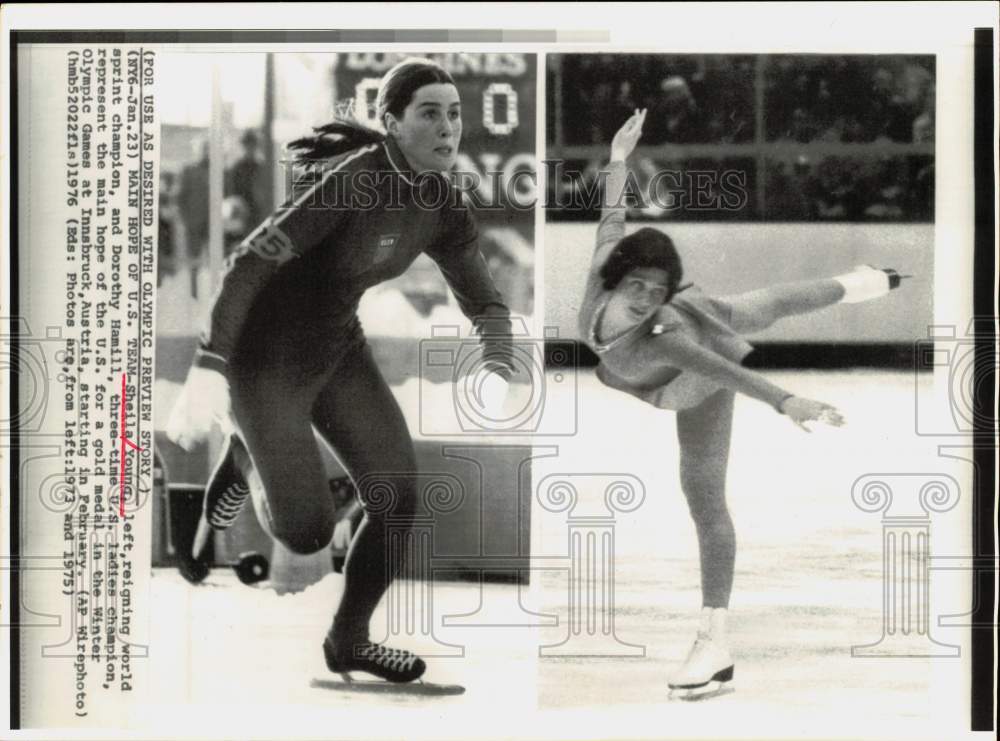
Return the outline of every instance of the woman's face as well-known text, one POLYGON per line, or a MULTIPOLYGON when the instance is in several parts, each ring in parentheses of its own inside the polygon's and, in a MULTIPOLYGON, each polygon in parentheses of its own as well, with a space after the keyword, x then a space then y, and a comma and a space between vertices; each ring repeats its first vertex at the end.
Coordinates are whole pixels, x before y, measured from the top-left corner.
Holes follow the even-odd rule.
POLYGON ((448 83, 434 83, 418 88, 400 118, 387 114, 387 130, 396 140, 411 169, 418 173, 428 171, 444 172, 455 166, 462 130, 460 99, 456 87, 448 83))
POLYGON ((642 321, 666 301, 669 292, 668 275, 666 270, 660 268, 644 267, 631 270, 613 290, 613 299, 617 301, 629 318, 638 321, 642 321))

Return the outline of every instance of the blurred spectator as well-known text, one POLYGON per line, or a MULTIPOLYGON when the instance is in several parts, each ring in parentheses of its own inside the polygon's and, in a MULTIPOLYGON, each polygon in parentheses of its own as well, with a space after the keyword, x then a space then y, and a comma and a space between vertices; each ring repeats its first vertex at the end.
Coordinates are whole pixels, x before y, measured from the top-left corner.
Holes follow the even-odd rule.
POLYGON ((871 181, 871 193, 864 211, 865 220, 897 221, 904 216, 903 201, 905 194, 902 184, 904 180, 901 160, 885 157, 877 163, 871 181))
POLYGON ((647 121, 644 127, 644 138, 648 144, 670 143, 675 144, 705 141, 706 131, 702 114, 686 80, 677 74, 662 80, 659 87, 660 95, 649 112, 647 121))
POLYGON ((898 77, 898 85, 902 99, 911 109, 917 112, 917 117, 914 121, 913 141, 933 142, 933 121, 936 100, 934 74, 924 66, 911 59, 905 59, 902 69, 898 77), (917 122, 923 117, 929 115, 931 125, 926 129, 926 120, 920 135, 927 138, 917 139, 917 122))
POLYGON ((866 122, 868 130, 862 141, 875 141, 880 139, 898 142, 906 142, 912 140, 912 123, 918 112, 911 102, 906 101, 898 92, 895 77, 891 71, 884 67, 879 67, 874 73, 872 83, 872 107, 866 122))
POLYGON ((931 82, 924 90, 921 109, 921 113, 914 119, 912 136, 914 143, 930 143, 934 142, 936 91, 935 83, 931 82))
POLYGON ((164 278, 175 274, 178 267, 178 222, 180 218, 176 203, 176 178, 175 173, 167 171, 161 171, 160 177, 157 258, 157 286, 161 285, 164 278))
POLYGON ((178 197, 178 207, 185 230, 186 238, 187 255, 191 272, 191 295, 197 298, 197 275, 200 262, 206 251, 209 234, 209 141, 194 142, 196 147, 200 147, 201 158, 196 162, 185 166, 181 173, 178 197))
POLYGON ((911 174, 911 184, 907 191, 908 201, 908 214, 911 219, 921 221, 933 221, 934 217, 935 183, 935 169, 933 157, 908 157, 911 174))
POLYGON ((766 199, 766 217, 773 220, 794 221, 815 219, 818 211, 818 204, 811 194, 813 186, 812 164, 805 154, 798 156, 790 168, 784 160, 768 161, 768 176, 765 187, 766 199))
MULTIPOLYGON (((726 67, 725 82, 704 86, 701 104, 707 118, 706 129, 708 142, 733 143, 750 142, 754 137, 754 109, 755 63, 752 57, 732 57, 726 67)), ((705 77, 722 77, 721 72, 715 71, 709 72, 706 68, 705 77)))
POLYGON ((619 83, 616 96, 611 107, 612 114, 611 119, 615 122, 625 121, 636 109, 640 107, 635 97, 632 83, 626 80, 619 83))
POLYGON ((259 155, 259 136, 252 130, 247 129, 239 140, 243 150, 241 155, 226 173, 224 191, 223 217, 225 238, 224 250, 226 257, 266 216, 264 205, 265 172, 264 165, 259 155))

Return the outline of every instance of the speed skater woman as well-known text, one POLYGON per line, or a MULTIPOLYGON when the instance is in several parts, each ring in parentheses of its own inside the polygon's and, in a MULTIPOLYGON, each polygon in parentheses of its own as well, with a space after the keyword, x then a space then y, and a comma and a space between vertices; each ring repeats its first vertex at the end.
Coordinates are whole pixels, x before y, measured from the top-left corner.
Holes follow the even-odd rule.
POLYGON ((805 423, 816 420, 840 427, 844 419, 833 406, 794 395, 740 364, 753 347, 741 335, 764 329, 780 318, 814 311, 840 302, 851 303, 877 298, 898 286, 901 278, 895 271, 859 266, 852 272, 833 278, 783 284, 731 297, 710 298, 693 285, 684 285, 682 263, 671 239, 659 230, 645 227, 626 237, 624 195, 627 182, 626 160, 640 139, 646 112, 637 110, 614 136, 605 184, 605 201, 579 318, 580 333, 601 359, 596 374, 605 385, 630 394, 657 407, 676 411, 680 458, 680 481, 698 536, 703 606, 697 638, 683 665, 668 679, 670 689, 690 691, 732 679, 734 666, 727 644, 725 626, 734 573, 735 533, 724 497, 735 392, 763 401, 807 431, 805 423))
POLYGON ((213 418, 228 417, 228 408, 212 408, 221 399, 230 399, 234 433, 206 494, 204 518, 218 530, 231 524, 250 491, 259 520, 268 532, 293 552, 306 555, 328 547, 334 530, 334 509, 313 429, 330 445, 356 486, 365 515, 353 537, 344 568, 344 592, 322 647, 327 665, 334 672, 364 671, 394 682, 412 681, 424 673, 425 663, 410 652, 370 642, 369 620, 400 566, 387 557, 388 521, 397 532, 411 522, 416 508, 416 458, 402 412, 375 363, 357 316, 359 301, 367 288, 402 274, 422 251, 436 261, 464 313, 472 320, 483 341, 485 363, 495 388, 504 388, 512 370, 509 311, 495 287, 479 249, 475 222, 445 174, 454 166, 462 133, 461 103, 452 77, 435 62, 413 57, 395 66, 382 79, 375 106, 385 133, 347 121, 336 121, 289 145, 308 174, 295 182, 290 199, 245 239, 230 259, 180 405, 188 414, 187 425, 174 424, 174 440, 187 447, 204 438, 213 418), (253 471, 263 486, 246 486, 253 471))

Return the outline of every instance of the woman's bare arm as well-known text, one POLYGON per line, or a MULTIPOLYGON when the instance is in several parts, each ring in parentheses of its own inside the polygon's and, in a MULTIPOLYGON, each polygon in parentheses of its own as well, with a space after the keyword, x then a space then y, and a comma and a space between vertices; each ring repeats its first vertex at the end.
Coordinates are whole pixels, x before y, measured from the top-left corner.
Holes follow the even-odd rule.
POLYGON ((607 259, 612 249, 625 236, 625 190, 628 178, 628 172, 625 161, 634 149, 641 135, 646 113, 645 109, 634 113, 616 133, 611 146, 610 161, 600 178, 604 180, 601 220, 598 226, 595 251, 591 263, 591 272, 598 271, 607 259))
POLYGON ((834 406, 796 396, 770 382, 761 375, 703 347, 681 332, 669 331, 656 337, 649 343, 647 352, 650 356, 640 359, 649 364, 675 368, 704 376, 733 391, 770 404, 777 411, 790 417, 796 425, 809 432, 803 422, 819 420, 838 427, 845 422, 834 406))

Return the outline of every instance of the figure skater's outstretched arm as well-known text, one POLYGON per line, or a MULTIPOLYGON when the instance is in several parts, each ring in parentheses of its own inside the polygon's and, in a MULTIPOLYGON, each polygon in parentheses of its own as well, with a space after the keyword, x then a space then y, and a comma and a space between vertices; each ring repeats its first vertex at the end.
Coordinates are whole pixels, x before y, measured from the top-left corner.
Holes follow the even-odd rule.
POLYGON ((642 128, 646 115, 646 109, 637 110, 616 133, 612 142, 610 161, 602 177, 604 182, 601 218, 597 232, 596 246, 591 265, 591 272, 599 271, 615 246, 625 235, 625 217, 626 213, 625 194, 628 173, 625 161, 634 149, 642 133, 642 128))
POLYGON ((680 331, 666 331, 654 338, 649 344, 648 356, 643 360, 651 365, 661 365, 666 370, 678 369, 695 373, 710 379, 735 392, 741 393, 769 404, 779 412, 786 415, 803 430, 810 431, 803 423, 810 421, 823 421, 834 426, 844 425, 844 419, 836 408, 828 404, 796 396, 770 382, 760 374, 725 358, 712 350, 703 347, 680 331))

